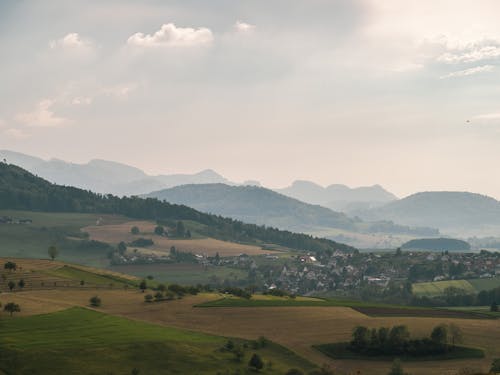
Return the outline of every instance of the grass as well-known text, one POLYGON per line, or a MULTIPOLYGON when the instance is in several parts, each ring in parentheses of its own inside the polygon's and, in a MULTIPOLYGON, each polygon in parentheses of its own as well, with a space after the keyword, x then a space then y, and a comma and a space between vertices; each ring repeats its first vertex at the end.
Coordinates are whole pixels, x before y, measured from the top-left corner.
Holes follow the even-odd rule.
POLYGON ((396 357, 404 361, 436 361, 473 358, 484 358, 485 354, 482 349, 459 346, 452 348, 447 353, 432 355, 410 355, 406 354, 400 355, 372 355, 354 352, 349 348, 350 344, 345 342, 334 343, 315 345, 313 347, 328 356, 334 359, 349 359, 373 361, 391 361, 396 357))
MULTIPOLYGON (((160 327, 152 324, 130 320, 82 308, 73 308, 49 314, 18 318, 9 318, 0 320, 0 338, 3 342, 0 357, 0 367, 5 373, 20 374, 40 374, 53 373, 56 369, 58 373, 85 374, 129 374, 133 368, 139 369, 142 374, 214 374, 218 371, 234 371, 239 370, 244 374, 248 372, 246 365, 253 350, 247 349, 243 362, 236 362, 231 353, 226 353, 219 350, 227 340, 222 337, 174 328, 160 327)), ((314 367, 290 351, 271 342, 267 347, 256 350, 265 362, 273 361, 272 368, 264 369, 263 374, 281 374, 291 367, 308 370, 314 367)), ((245 343, 241 339, 237 343, 245 343)))
POLYGON ((99 274, 91 272, 67 265, 62 266, 62 267, 52 270, 45 271, 45 273, 51 276, 55 276, 73 280, 78 281, 78 282, 83 281, 87 284, 100 285, 107 285, 113 284, 116 286, 123 286, 126 284, 132 284, 133 281, 113 275, 99 274))
POLYGON ((474 279, 468 280, 470 283, 478 292, 484 290, 490 290, 495 288, 500 287, 500 276, 496 276, 498 277, 488 278, 474 279))
POLYGON ((413 293, 418 296, 425 296, 430 297, 439 296, 444 294, 446 288, 453 287, 464 290, 469 293, 476 293, 476 289, 474 287, 469 281, 465 280, 447 280, 449 281, 426 282, 420 283, 416 283, 412 285, 413 293))
POLYGON ((114 223, 123 221, 123 217, 107 215, 68 213, 53 213, 22 211, 0 210, 0 216, 9 216, 17 219, 22 218, 31 219, 33 224, 0 224, 0 253, 3 257, 48 258, 47 251, 48 247, 54 244, 58 246, 60 254, 57 258, 65 261, 79 263, 94 266, 106 266, 109 262, 105 251, 92 249, 80 248, 78 240, 69 240, 67 237, 80 233, 80 229, 96 222, 99 218, 103 217, 105 223, 114 223))

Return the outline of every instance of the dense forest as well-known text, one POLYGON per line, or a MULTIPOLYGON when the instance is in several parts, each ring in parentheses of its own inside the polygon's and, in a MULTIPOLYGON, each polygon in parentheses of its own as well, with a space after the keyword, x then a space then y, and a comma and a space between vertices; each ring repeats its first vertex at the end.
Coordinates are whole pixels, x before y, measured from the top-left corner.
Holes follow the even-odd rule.
POLYGON ((470 244, 465 241, 456 239, 448 238, 430 238, 426 239, 417 239, 411 240, 405 243, 400 247, 403 249, 413 249, 435 251, 469 251, 471 248, 470 244))
POLYGON ((66 212, 118 214, 137 219, 144 219, 161 221, 170 220, 191 220, 203 224, 202 234, 219 239, 255 243, 270 243, 297 249, 317 252, 332 251, 336 249, 344 251, 354 251, 352 247, 329 240, 269 227, 243 223, 243 222, 215 215, 202 213, 186 206, 167 203, 152 198, 122 197, 98 194, 77 188, 53 184, 36 176, 17 166, 0 162, 0 209, 10 209, 55 212, 66 212))

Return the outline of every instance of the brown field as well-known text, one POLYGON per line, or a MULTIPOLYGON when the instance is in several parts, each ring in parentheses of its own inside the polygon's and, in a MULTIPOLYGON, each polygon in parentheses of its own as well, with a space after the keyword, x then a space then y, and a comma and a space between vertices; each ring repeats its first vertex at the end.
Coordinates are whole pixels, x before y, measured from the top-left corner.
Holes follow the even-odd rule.
POLYGON ((346 307, 320 307, 194 308, 193 305, 218 298, 215 294, 192 296, 176 301, 147 304, 143 302, 143 294, 135 290, 126 291, 122 290, 72 290, 57 289, 28 292, 22 292, 15 294, 5 293, 1 295, 2 302, 15 298, 26 313, 43 313, 73 305, 86 306, 89 298, 98 292, 104 303, 100 310, 113 314, 163 325, 172 326, 221 335, 253 339, 263 335, 293 350, 304 357, 319 364, 330 363, 342 373, 351 373, 360 370, 362 374, 378 375, 387 374, 390 363, 365 361, 333 361, 313 349, 310 345, 348 340, 353 327, 360 324, 370 327, 391 326, 397 324, 406 324, 415 336, 428 335, 435 325, 452 321, 460 326, 463 330, 466 345, 480 347, 486 350, 487 358, 477 360, 455 360, 435 362, 408 362, 404 364, 405 370, 414 375, 441 375, 456 374, 460 368, 467 367, 486 371, 493 357, 500 357, 500 320, 494 320, 429 318, 411 317, 370 317, 346 307))
POLYGON ((263 250, 258 246, 241 244, 223 241, 211 238, 197 239, 171 239, 154 235, 153 234, 155 223, 147 221, 131 221, 126 223, 109 225, 89 226, 81 229, 90 235, 91 239, 109 243, 116 244, 123 241, 128 243, 139 237, 152 238, 155 244, 147 249, 142 248, 141 251, 159 253, 163 254, 168 252, 172 246, 183 252, 188 252, 213 256, 218 252, 222 256, 234 256, 243 253, 250 255, 268 254, 270 250, 263 250), (137 226, 140 230, 142 234, 135 236, 130 233, 131 226, 137 226))

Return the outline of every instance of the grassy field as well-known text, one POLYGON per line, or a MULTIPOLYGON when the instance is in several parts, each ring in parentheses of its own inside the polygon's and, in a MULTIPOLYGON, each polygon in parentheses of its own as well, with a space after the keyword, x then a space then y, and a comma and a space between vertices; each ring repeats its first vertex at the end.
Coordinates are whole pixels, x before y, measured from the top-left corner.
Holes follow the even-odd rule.
POLYGON ((104 266, 109 263, 105 251, 79 247, 80 240, 69 240, 67 236, 78 235, 81 228, 95 223, 99 218, 104 223, 119 223, 124 221, 123 217, 107 215, 64 213, 48 213, 4 210, 0 210, 0 216, 8 216, 18 219, 32 219, 32 224, 0 224, 0 253, 3 257, 32 258, 48 258, 47 251, 48 247, 52 245, 58 246, 60 254, 57 259, 94 266, 104 266))
POLYGON ((443 295, 446 288, 450 287, 454 287, 465 290, 469 293, 476 293, 480 291, 493 289, 500 286, 500 277, 494 277, 496 278, 460 280, 454 280, 430 282, 416 283, 412 285, 414 294, 418 296, 424 296, 431 297, 443 295))
MULTIPOLYGON (((0 368, 5 372, 11 374, 45 374, 54 372, 72 374, 130 374, 132 369, 136 368, 143 374, 214 374, 218 371, 233 371, 240 370, 242 374, 251 373, 246 366, 251 354, 257 352, 265 362, 273 362, 271 367, 264 368, 262 374, 282 374, 291 367, 307 370, 313 369, 312 365, 281 346, 271 343, 264 348, 246 350, 245 357, 241 362, 234 360, 232 354, 220 350, 227 340, 222 337, 173 328, 161 327, 151 324, 121 318, 82 308, 72 308, 49 314, 20 318, 0 320, 0 338, 3 344, 0 359, 0 368)), ((236 343, 245 344, 237 339, 236 343)))
POLYGON ((175 264, 156 264, 134 265, 118 265, 109 267, 108 269, 119 272, 137 276, 143 278, 149 276, 153 276, 155 280, 161 282, 176 283, 186 285, 206 284, 215 280, 221 281, 225 279, 241 279, 247 277, 247 272, 242 270, 225 267, 216 267, 212 266, 207 268, 199 264, 173 263, 175 264))
POLYGON ((154 241, 154 245, 145 249, 138 249, 142 251, 154 251, 160 253, 169 253, 171 247, 175 246, 177 250, 184 252, 188 252, 208 255, 213 256, 218 252, 220 256, 234 256, 243 253, 250 255, 269 254, 271 250, 262 250, 260 246, 242 244, 223 241, 211 238, 177 239, 172 239, 165 237, 158 236, 153 234, 155 223, 148 221, 130 221, 125 223, 106 225, 93 225, 85 227, 83 230, 90 234, 91 238, 99 241, 116 244, 122 241, 129 243, 138 237, 150 238, 154 241), (140 230, 142 234, 135 236, 130 233, 131 226, 137 226, 140 230))

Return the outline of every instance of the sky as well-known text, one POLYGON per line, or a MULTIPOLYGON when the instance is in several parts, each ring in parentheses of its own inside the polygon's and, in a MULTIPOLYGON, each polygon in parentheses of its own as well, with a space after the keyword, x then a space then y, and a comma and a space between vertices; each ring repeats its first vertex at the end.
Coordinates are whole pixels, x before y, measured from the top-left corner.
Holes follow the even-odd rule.
POLYGON ((267 187, 283 187, 300 178, 323 184, 341 183, 353 186, 380 184, 400 197, 419 191, 438 190, 474 191, 500 198, 500 21, 500 1, 402 0, 260 0, 96 1, 20 1, 0 1, 0 147, 45 158, 56 158, 81 163, 96 158, 117 161, 136 166, 151 174, 186 173, 212 168, 232 181, 257 180, 267 187))

